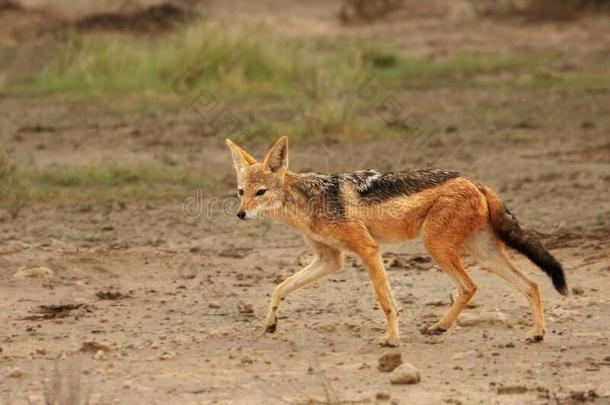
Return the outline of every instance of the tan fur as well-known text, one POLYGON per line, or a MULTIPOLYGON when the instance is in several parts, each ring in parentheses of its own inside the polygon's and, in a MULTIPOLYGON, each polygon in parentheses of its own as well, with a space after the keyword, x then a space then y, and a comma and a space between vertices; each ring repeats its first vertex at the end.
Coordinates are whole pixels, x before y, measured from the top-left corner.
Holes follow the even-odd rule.
POLYGON ((390 198, 379 203, 365 204, 359 199, 355 189, 344 185, 340 191, 345 212, 343 216, 322 215, 320 205, 314 205, 294 191, 300 175, 287 171, 288 157, 287 137, 282 137, 273 146, 261 165, 228 139, 227 143, 232 151, 238 178, 238 187, 243 190, 240 207, 246 214, 246 218, 262 215, 282 221, 302 233, 316 254, 314 262, 278 285, 273 294, 266 320, 267 331, 275 331, 280 302, 290 293, 340 269, 343 251, 352 252, 358 256, 366 268, 379 303, 386 316, 388 335, 384 343, 395 347, 399 342, 398 314, 380 254, 380 245, 408 240, 421 236, 425 247, 432 257, 456 284, 458 294, 452 306, 438 322, 427 329, 426 333, 442 333, 450 327, 476 292, 477 287, 461 263, 461 255, 465 250, 494 267, 491 269, 516 286, 527 298, 534 314, 535 328, 528 336, 541 336, 544 332, 544 320, 540 295, 538 286, 517 270, 510 260, 502 244, 491 228, 489 206, 493 215, 499 201, 490 190, 460 176, 414 194, 390 198), (266 189, 264 196, 257 196, 256 191, 266 189))

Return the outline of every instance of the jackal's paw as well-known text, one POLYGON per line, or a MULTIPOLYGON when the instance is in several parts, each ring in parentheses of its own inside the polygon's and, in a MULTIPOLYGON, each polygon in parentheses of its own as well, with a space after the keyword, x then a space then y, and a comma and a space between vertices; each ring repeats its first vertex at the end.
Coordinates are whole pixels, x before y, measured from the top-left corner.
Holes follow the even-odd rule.
POLYGON ((429 327, 425 327, 419 330, 424 335, 440 335, 446 332, 448 330, 447 329, 440 326, 434 325, 433 325, 429 327))
POLYGON ((275 323, 273 324, 267 325, 265 331, 267 333, 273 333, 277 330, 276 329, 277 324, 275 323))
POLYGON ((388 347, 392 348, 400 346, 399 345, 399 339, 397 338, 388 338, 386 337, 379 342, 379 345, 383 347, 388 347))
POLYGON ((535 343, 542 342, 544 339, 544 330, 540 331, 541 330, 532 329, 534 330, 529 331, 526 336, 526 342, 529 343, 535 343))

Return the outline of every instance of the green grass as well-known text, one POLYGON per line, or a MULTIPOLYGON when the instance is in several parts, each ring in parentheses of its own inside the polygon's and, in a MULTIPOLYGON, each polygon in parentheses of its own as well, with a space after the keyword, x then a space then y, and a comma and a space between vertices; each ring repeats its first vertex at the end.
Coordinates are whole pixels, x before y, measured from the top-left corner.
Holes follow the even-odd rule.
POLYGON ((520 84, 532 88, 556 88, 568 90, 583 90, 597 92, 610 92, 610 71, 606 72, 567 72, 560 74, 550 74, 536 70, 531 74, 520 81, 520 84))
MULTIPOLYGON (((296 116, 293 120, 282 121, 263 119, 252 125, 248 130, 235 133, 230 136, 232 140, 261 154, 266 153, 269 146, 282 135, 289 135, 292 142, 301 141, 318 143, 333 142, 358 142, 382 139, 399 138, 409 133, 409 128, 402 129, 385 125, 384 121, 379 116, 367 117, 361 117, 351 111, 345 111, 341 104, 336 106, 336 111, 326 103, 317 107, 315 111, 307 110, 296 116)), ((426 135, 426 133, 417 135, 426 135)))
POLYGON ((610 71, 584 72, 563 72, 543 73, 543 67, 549 56, 533 55, 479 54, 481 55, 461 55, 439 60, 396 58, 387 67, 374 69, 375 77, 382 83, 398 85, 402 88, 468 87, 479 88, 514 87, 529 89, 547 88, 574 91, 610 91, 610 71))
POLYGON ((28 189, 22 183, 18 177, 15 165, 10 161, 7 153, 0 146, 0 209, 5 210, 12 218, 16 218, 24 207, 29 204, 31 196, 28 189))
MULTIPOLYGON (((484 86, 511 83, 499 73, 513 72, 518 77, 534 74, 541 60, 539 56, 494 54, 459 55, 446 58, 405 58, 393 49, 375 43, 341 39, 332 40, 283 38, 263 26, 222 26, 208 22, 200 22, 164 36, 150 37, 138 37, 125 34, 111 34, 96 36, 68 33, 55 58, 29 79, 4 78, 0 85, 0 92, 16 95, 30 96, 56 94, 85 97, 128 95, 154 96, 165 95, 183 96, 190 92, 210 91, 218 97, 235 99, 240 97, 267 96, 297 97, 311 102, 326 99, 341 100, 355 92, 359 83, 367 77, 374 76, 382 89, 390 90, 394 87, 484 86)), ((560 74, 553 84, 559 86, 566 82, 576 85, 580 82, 560 74)), ((537 84, 533 81, 520 81, 521 85, 537 84)))
POLYGON ((354 79, 361 71, 356 48, 338 48, 322 47, 316 50, 312 49, 313 44, 296 41, 286 41, 269 34, 264 27, 235 28, 206 23, 201 23, 180 30, 168 36, 154 39, 118 35, 103 37, 88 37, 72 34, 56 59, 29 81, 5 83, 5 89, 11 93, 27 95, 54 94, 58 93, 88 96, 140 93, 151 94, 183 94, 189 91, 209 90, 221 95, 284 94, 304 90, 319 67, 339 82, 346 83, 354 79))
POLYGON ((418 59, 396 58, 390 66, 376 68, 375 72, 378 78, 394 82, 399 82, 409 87, 432 86, 458 84, 463 80, 482 74, 491 74, 503 71, 511 71, 530 66, 536 60, 532 57, 492 54, 482 54, 480 55, 463 55, 442 59, 418 59))
POLYGON ((36 200, 51 200, 65 203, 69 202, 119 198, 130 199, 164 198, 181 197, 197 189, 210 187, 219 180, 215 177, 172 167, 158 168, 146 166, 127 166, 114 163, 99 165, 77 166, 51 166, 41 170, 20 172, 18 175, 21 183, 29 189, 31 197, 36 200))

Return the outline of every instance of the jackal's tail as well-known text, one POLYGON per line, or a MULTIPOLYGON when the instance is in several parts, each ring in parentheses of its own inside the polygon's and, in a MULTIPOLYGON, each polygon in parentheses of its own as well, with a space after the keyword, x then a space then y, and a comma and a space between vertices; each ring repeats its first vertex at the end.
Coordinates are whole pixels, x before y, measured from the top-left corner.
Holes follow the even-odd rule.
POLYGON ((563 295, 568 295, 568 289, 562 265, 558 262, 536 237, 533 232, 523 229, 514 216, 500 199, 488 188, 480 185, 480 189, 487 199, 490 212, 490 221, 493 228, 502 241, 512 248, 523 254, 550 277, 556 290, 563 295))

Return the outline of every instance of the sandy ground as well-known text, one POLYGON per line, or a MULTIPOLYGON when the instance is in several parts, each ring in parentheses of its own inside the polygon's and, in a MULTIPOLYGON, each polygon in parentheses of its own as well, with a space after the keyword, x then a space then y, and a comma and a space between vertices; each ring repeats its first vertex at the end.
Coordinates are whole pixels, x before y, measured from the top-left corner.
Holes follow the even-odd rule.
MULTIPOLYGON (((437 320, 450 305, 451 280, 427 259, 420 242, 384 248, 384 257, 395 296, 401 308, 400 325, 403 345, 397 350, 377 345, 386 328, 365 272, 354 257, 349 256, 341 273, 286 298, 275 335, 263 334, 263 320, 270 294, 277 283, 304 266, 312 256, 302 238, 283 226, 263 221, 238 222, 226 200, 235 190, 229 154, 219 137, 201 137, 201 120, 188 108, 162 114, 113 112, 92 103, 59 103, 47 100, 0 98, 0 139, 21 166, 34 167, 114 160, 159 165, 163 154, 168 152, 187 169, 226 176, 219 186, 198 196, 197 189, 177 200, 126 201, 116 200, 62 205, 43 203, 32 204, 14 221, 2 215, 0 243, 0 372, 0 403, 41 404, 54 395, 53 382, 97 404, 401 403, 406 404, 464 403, 537 404, 591 401, 610 404, 610 300, 607 293, 610 283, 610 95, 599 91, 567 96, 562 91, 442 89, 413 91, 398 90, 393 94, 428 127, 440 128, 437 142, 423 147, 401 139, 344 145, 294 144, 290 154, 294 170, 339 171, 366 168, 388 169, 431 165, 461 171, 495 188, 524 224, 541 232, 544 242, 564 264, 572 294, 565 298, 555 292, 546 276, 521 256, 514 256, 518 266, 541 285, 547 320, 547 339, 541 344, 525 344, 524 337, 531 319, 525 299, 500 279, 465 260, 479 288, 473 304, 449 333, 438 337, 422 336, 418 329, 437 320), (390 384, 389 374, 377 370, 379 356, 395 352, 421 371, 421 383, 408 386, 390 384), (54 270, 54 278, 19 280, 12 275, 23 266, 44 266, 54 270), (70 305, 62 311, 41 311, 41 306, 70 305), (198 203, 184 207, 190 197, 198 203)), ((561 31, 563 40, 590 36, 599 26, 576 23, 561 31)), ((597 42, 580 49, 583 63, 598 63, 604 45, 597 42)), ((481 41, 480 25, 464 32, 465 48, 481 41)), ((523 35, 516 27, 498 25, 508 38, 523 35)), ((484 43, 494 49, 495 36, 484 43)), ((437 48, 452 48, 445 40, 437 48)), ((568 41, 562 50, 577 46, 568 41)), ((556 30, 546 25, 539 30, 556 30)))

